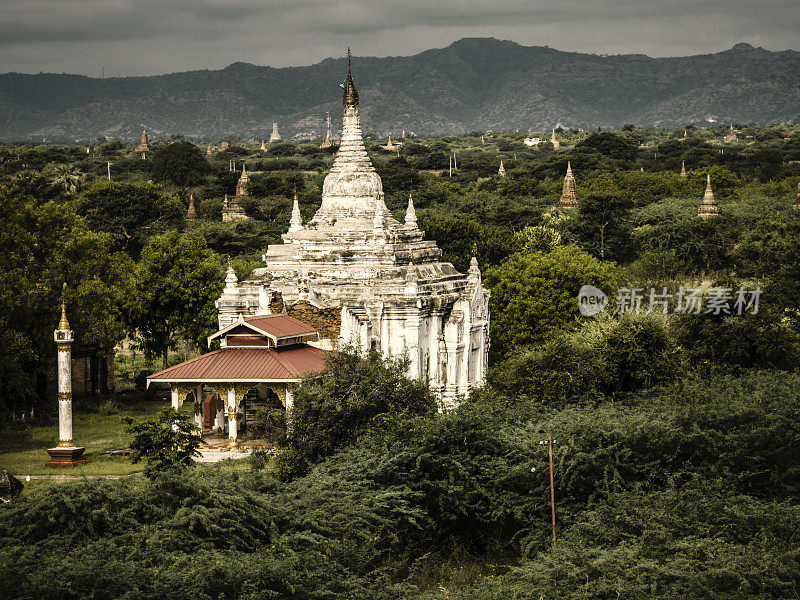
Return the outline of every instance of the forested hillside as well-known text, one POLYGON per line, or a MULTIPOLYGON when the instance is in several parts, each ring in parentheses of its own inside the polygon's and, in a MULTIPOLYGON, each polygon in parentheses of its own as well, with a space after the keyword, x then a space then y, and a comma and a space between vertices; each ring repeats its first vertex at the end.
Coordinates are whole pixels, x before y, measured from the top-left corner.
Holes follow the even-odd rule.
MULTIPOLYGON (((490 39, 462 39, 447 47, 407 57, 356 57, 353 66, 369 129, 383 136, 408 131, 418 135, 457 134, 478 130, 525 131, 551 128, 557 124, 586 129, 618 127, 629 121, 643 126, 672 127, 689 124, 746 123, 768 124, 798 118, 800 111, 800 55, 794 51, 772 52, 743 43, 717 54, 655 59, 642 55, 597 56, 490 39)), ((284 137, 312 137, 324 135, 325 111, 331 111, 336 127, 339 113, 337 87, 346 71, 345 59, 327 59, 315 65, 280 69, 238 62, 218 71, 202 70, 149 77, 116 77, 100 79, 64 74, 0 74, 0 139, 92 140, 99 135, 132 139, 139 136, 142 125, 159 134, 180 134, 206 140, 228 135, 268 138, 273 122, 278 122, 284 137)))

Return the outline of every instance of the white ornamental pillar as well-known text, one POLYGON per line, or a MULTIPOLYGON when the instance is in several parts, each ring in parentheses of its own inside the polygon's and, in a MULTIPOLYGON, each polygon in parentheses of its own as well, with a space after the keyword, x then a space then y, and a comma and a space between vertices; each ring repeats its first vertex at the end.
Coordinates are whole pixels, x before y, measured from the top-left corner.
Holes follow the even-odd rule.
POLYGON ((57 361, 59 432, 59 440, 56 447, 46 450, 51 458, 45 465, 55 467, 68 467, 86 463, 82 456, 85 448, 76 446, 73 441, 72 412, 71 359, 71 346, 74 339, 74 333, 70 328, 66 315, 65 303, 62 301, 61 312, 61 317, 57 328, 54 332, 54 340, 57 346, 57 361))
POLYGON ((70 328, 66 317, 64 304, 62 304, 62 313, 60 322, 54 336, 57 347, 58 379, 59 431, 59 438, 58 447, 74 447, 72 429, 72 397, 71 374, 71 346, 74 339, 74 333, 70 328))

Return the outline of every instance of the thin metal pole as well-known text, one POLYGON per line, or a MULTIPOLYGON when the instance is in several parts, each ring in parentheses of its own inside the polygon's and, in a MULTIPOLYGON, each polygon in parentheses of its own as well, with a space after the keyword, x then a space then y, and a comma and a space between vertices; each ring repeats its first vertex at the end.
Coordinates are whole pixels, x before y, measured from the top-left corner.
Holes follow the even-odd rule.
POLYGON ((556 527, 555 504, 554 482, 553 473, 552 437, 548 435, 548 450, 549 456, 550 478, 551 505, 552 521, 553 548, 555 549, 556 545, 556 527))

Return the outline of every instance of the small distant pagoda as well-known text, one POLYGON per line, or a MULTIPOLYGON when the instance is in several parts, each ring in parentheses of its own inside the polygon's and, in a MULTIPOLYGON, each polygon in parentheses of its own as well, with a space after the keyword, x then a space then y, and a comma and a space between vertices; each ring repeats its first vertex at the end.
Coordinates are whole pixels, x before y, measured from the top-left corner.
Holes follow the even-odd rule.
POLYGON ((389 151, 395 151, 397 150, 397 146, 392 143, 391 135, 389 135, 388 138, 388 143, 384 146, 382 146, 383 149, 389 151))
POLYGON ((136 152, 144 152, 142 153, 150 152, 151 148, 149 144, 149 140, 146 131, 144 127, 141 136, 140 143, 136 149, 136 152))
POLYGON ((209 145, 205 154, 206 158, 211 158, 213 155, 213 153, 211 145, 209 145))
POLYGON ((552 133, 551 140, 550 140, 553 146, 554 150, 559 150, 560 148, 560 142, 557 140, 555 132, 555 128, 553 128, 552 133))
POLYGON ((189 203, 186 216, 186 221, 194 221, 197 219, 197 215, 195 203, 193 194, 190 194, 189 203))
POLYGON ((498 170, 498 174, 499 176, 504 178, 506 175, 506 171, 504 167, 503 161, 501 159, 500 165, 498 170))
POLYGON ((797 191, 797 196, 795 201, 793 205, 793 209, 797 211, 800 210, 800 182, 798 182, 797 191))
POLYGON ((240 199, 248 197, 248 192, 249 178, 246 172, 246 168, 243 164, 242 174, 237 184, 235 197, 230 201, 228 201, 227 194, 223 203, 222 218, 223 221, 243 220, 249 219, 241 205, 240 199))
POLYGON ((328 148, 333 145, 332 140, 331 122, 330 111, 326 111, 326 136, 322 144, 321 144, 320 148, 328 148))
POLYGON ((703 220, 719 216, 720 210, 713 193, 710 181, 710 174, 707 174, 707 184, 703 199, 698 209, 697 216, 703 220))
POLYGON ((558 206, 570 208, 575 207, 578 203, 576 188, 576 183, 571 168, 571 163, 569 160, 562 188, 562 194, 557 204, 558 206))
POLYGON ((274 142, 276 142, 282 139, 281 136, 278 131, 278 126, 277 122, 273 122, 273 127, 272 131, 270 135, 269 142, 270 144, 274 142))
POLYGON ((261 142, 260 150, 263 152, 267 152, 268 150, 268 149, 263 139, 261 142))
POLYGON ((682 178, 686 178, 687 177, 687 173, 685 167, 685 161, 682 161, 682 165, 680 173, 680 177, 682 178))
POLYGON ((729 128, 729 132, 728 133, 724 138, 724 142, 727 143, 733 142, 738 140, 738 138, 735 132, 732 123, 729 128))

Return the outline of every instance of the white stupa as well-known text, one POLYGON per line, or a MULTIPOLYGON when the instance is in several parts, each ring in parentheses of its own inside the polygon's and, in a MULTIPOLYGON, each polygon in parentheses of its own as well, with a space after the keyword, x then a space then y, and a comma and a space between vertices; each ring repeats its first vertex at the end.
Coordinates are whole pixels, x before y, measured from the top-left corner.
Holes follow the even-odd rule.
POLYGON ((386 356, 408 356, 410 376, 428 381, 442 400, 443 407, 454 406, 485 379, 489 345, 489 292, 483 288, 477 261, 473 256, 467 275, 460 273, 449 263, 441 261, 441 250, 419 230, 411 196, 404 224, 395 219, 385 205, 381 179, 373 167, 362 138, 357 91, 349 68, 344 90, 343 136, 331 170, 324 180, 321 206, 309 222, 299 223, 299 211, 294 211, 290 231, 282 236, 284 243, 269 246, 263 257, 266 266, 254 270, 246 280, 229 283, 217 303, 220 328, 246 316, 283 311, 315 327, 323 338, 322 345, 332 348, 341 343, 354 344, 363 349, 376 348, 386 356))

